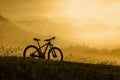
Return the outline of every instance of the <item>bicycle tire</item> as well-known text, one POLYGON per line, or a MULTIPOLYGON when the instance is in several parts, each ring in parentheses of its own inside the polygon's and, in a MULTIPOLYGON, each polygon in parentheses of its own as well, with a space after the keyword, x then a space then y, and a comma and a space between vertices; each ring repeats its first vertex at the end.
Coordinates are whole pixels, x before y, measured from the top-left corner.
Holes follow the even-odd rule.
MULTIPOLYGON (((33 45, 31 45, 27 46, 24 50, 23 55, 24 58, 28 57, 26 55, 28 54, 26 52, 31 48, 35 49, 36 50, 38 54, 36 55, 40 56, 40 52, 38 48, 37 47, 33 45)), ((30 57, 30 56, 29 55, 29 57, 30 57)))
MULTIPOLYGON (((62 52, 59 48, 55 47, 51 48, 48 52, 48 58, 50 61, 51 57, 50 56, 52 51, 55 50, 53 51, 57 50, 59 53, 60 57, 59 61, 63 61, 63 56, 62 52)), ((56 53, 56 52, 55 51, 55 53, 56 53)))

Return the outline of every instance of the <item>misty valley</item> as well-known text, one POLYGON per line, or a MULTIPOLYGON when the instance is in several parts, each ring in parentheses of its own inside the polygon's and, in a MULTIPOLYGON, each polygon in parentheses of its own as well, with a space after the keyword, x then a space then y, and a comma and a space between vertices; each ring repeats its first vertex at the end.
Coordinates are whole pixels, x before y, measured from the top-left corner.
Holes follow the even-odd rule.
MULTIPOLYGON (((119 60, 120 62, 119 56, 120 58, 120 48, 113 49, 109 50, 111 49, 103 49, 89 48, 88 46, 82 45, 83 46, 79 45, 74 45, 76 46, 70 46, 65 48, 61 46, 59 46, 61 49, 63 53, 64 59, 63 59, 64 61, 77 62, 91 63, 98 64, 107 64, 118 65, 120 64, 119 60)), ((26 46, 27 45, 31 44, 30 43, 35 45, 37 46, 35 42, 19 41, 9 41, 5 42, 0 42, 0 56, 10 56, 8 57, 14 56, 19 57, 23 57, 23 53, 24 49, 26 46)))
MULTIPOLYGON (((30 23, 30 25, 28 25, 30 22, 26 23, 26 21, 15 21, 11 19, 11 22, 10 20, 6 18, 1 15, 0 18, 0 56, 17 56, 22 57, 23 55, 23 51, 26 46, 31 44, 36 45, 37 45, 36 42, 32 41, 34 40, 32 39, 36 37, 41 39, 40 43, 41 45, 44 44, 44 39, 49 38, 52 36, 58 36, 56 37, 58 38, 54 41, 53 42, 56 46, 60 47, 63 53, 64 57, 64 61, 78 62, 93 63, 97 63, 102 64, 100 63, 109 64, 119 65, 120 63, 120 47, 112 48, 113 49, 104 48, 98 49, 100 48, 89 47, 89 45, 85 44, 78 44, 72 41, 64 39, 64 36, 63 38, 58 35, 59 34, 62 34, 60 32, 63 32, 59 29, 61 27, 70 26, 68 24, 64 24, 60 25, 57 23, 50 22, 46 19, 47 20, 42 20, 40 21, 39 25, 43 26, 47 25, 47 28, 48 30, 45 30, 43 27, 39 28, 41 34, 40 34, 26 30, 30 28, 29 27, 31 25, 33 30, 36 29, 37 32, 37 28, 36 27, 34 28, 30 23), (57 26, 58 28, 53 28, 49 28, 49 26, 53 26, 54 23, 54 27, 57 26), (57 35, 53 34, 55 32, 59 32, 56 34, 57 35), (27 27, 26 29, 24 29, 22 28, 27 27), (49 33, 49 32, 53 32, 51 33, 49 33), (23 27, 18 27, 21 26, 23 27), (49 31, 47 32, 45 31, 49 31), (52 35, 49 35, 50 34, 52 35)), ((69 40, 70 38, 71 37, 67 37, 69 40)), ((35 21, 33 21, 31 20, 31 23, 35 21)), ((64 33, 66 30, 67 29, 62 29, 65 30, 64 33)), ((70 35, 65 35, 67 36, 71 35, 69 34, 70 35)), ((70 29, 70 28, 66 28, 68 29, 70 29)), ((71 38, 71 39, 75 39, 73 38, 71 38)))

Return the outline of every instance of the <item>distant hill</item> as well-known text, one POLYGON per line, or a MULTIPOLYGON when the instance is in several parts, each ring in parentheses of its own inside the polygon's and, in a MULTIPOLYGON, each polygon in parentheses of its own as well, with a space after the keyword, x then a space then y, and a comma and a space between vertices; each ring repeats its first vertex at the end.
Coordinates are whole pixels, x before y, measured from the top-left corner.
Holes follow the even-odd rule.
POLYGON ((69 40, 74 37, 73 29, 74 31, 74 29, 72 25, 70 25, 72 24, 66 21, 60 22, 56 20, 51 20, 51 18, 47 17, 29 18, 28 16, 28 18, 21 20, 17 19, 19 20, 13 21, 22 28, 28 30, 35 32, 39 34, 48 35, 54 35, 66 40, 69 40), (67 30, 67 34, 65 33, 67 30))
MULTIPOLYGON (((9 20, 6 18, 0 15, 0 40, 20 40, 25 41, 23 40, 32 41, 33 43, 33 38, 35 37, 40 38, 42 42, 41 43, 45 42, 42 40, 53 37, 54 36, 56 36, 57 39, 54 41, 53 42, 56 46, 65 47, 69 47, 67 46, 72 45, 72 43, 66 40, 62 39, 57 35, 59 34, 63 35, 61 33, 61 30, 57 28, 59 28, 61 27, 55 28, 56 27, 55 25, 57 25, 57 22, 56 24, 45 20, 46 21, 42 20, 39 22, 40 21, 35 21, 29 20, 31 21, 27 20, 29 21, 22 21, 18 24, 19 23, 15 23, 15 21, 13 21, 9 19, 9 20), (40 29, 39 34, 33 32, 29 32, 29 29, 34 29, 32 30, 36 29, 36 31, 38 26, 33 27, 35 26, 33 25, 37 23, 38 24, 42 24, 41 28, 40 26, 38 30, 40 29), (57 32, 59 33, 55 35, 53 34, 48 34, 50 33, 46 31, 49 31, 50 29, 50 32, 54 33, 54 30, 55 30, 57 32), (51 28, 53 24, 54 24, 53 28, 54 26, 54 29, 53 31, 52 28, 51 28), (47 34, 44 34, 44 32, 47 32, 47 34)), ((63 26, 62 26, 63 28, 65 27, 63 26)))
POLYGON ((6 20, 1 14, 0 17, 0 23, 4 22, 8 22, 7 18, 6 20))
POLYGON ((15 24, 14 24, 1 15, 0 16, 0 40, 16 40, 23 39, 23 40, 32 36, 33 35, 31 35, 27 32, 20 28, 15 24))
POLYGON ((67 23, 63 22, 59 23, 54 21, 49 18, 45 17, 38 17, 40 18, 36 17, 34 17, 30 18, 32 17, 28 17, 23 19, 15 18, 10 19, 11 21, 12 22, 13 22, 18 25, 18 26, 24 30, 34 32, 39 35, 35 35, 34 33, 35 37, 36 37, 40 38, 42 41, 42 43, 44 39, 54 37, 52 36, 56 36, 56 40, 52 42, 55 42, 55 44, 63 47, 67 47, 71 45, 75 45, 75 43, 70 41, 67 41, 73 39, 70 35, 72 35, 72 28, 70 24, 66 22, 67 23), (67 34, 64 33, 67 31, 67 34))

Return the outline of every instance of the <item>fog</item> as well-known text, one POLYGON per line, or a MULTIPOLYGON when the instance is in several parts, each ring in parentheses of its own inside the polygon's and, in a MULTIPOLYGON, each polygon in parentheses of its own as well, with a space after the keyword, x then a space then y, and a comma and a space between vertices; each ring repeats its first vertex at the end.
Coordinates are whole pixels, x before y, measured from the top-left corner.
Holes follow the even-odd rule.
MULTIPOLYGON (((98 1, 92 0, 51 0, 20 0, 0 0, 0 40, 3 45, 3 40, 11 41, 15 44, 13 40, 17 39, 16 43, 20 41, 20 43, 18 43, 18 46, 22 46, 21 50, 23 51, 25 45, 32 44, 37 44, 32 40, 35 36, 36 37, 40 38, 44 43, 43 39, 49 38, 53 36, 56 36, 56 45, 60 47, 63 50, 65 57, 66 60, 75 61, 79 61, 83 58, 85 59, 89 59, 94 61, 103 58, 103 62, 111 59, 114 63, 113 57, 119 62, 118 58, 119 59, 120 33, 120 15, 119 4, 120 4, 119 0, 96 0, 98 1), (28 42, 25 41, 27 40, 28 42)), ((4 42, 8 45, 9 42, 4 42)), ((13 47, 12 45, 9 47, 13 47)))
POLYGON ((0 0, 0 14, 1 14, 12 22, 12 23, 17 25, 24 30, 25 30, 39 34, 42 34, 55 35, 63 39, 70 41, 75 42, 78 44, 85 43, 92 47, 103 47, 105 48, 109 46, 110 48, 114 47, 118 47, 120 44, 119 30, 120 20, 119 15, 119 6, 120 2, 117 0, 109 0, 111 1, 105 0, 106 1, 100 0, 97 1, 93 0, 83 0, 85 1, 79 0, 61 0, 63 1, 57 0, 58 1, 54 0, 53 1, 47 0, 35 0, 37 1, 29 0, 16 0, 18 1, 12 0, 0 0))

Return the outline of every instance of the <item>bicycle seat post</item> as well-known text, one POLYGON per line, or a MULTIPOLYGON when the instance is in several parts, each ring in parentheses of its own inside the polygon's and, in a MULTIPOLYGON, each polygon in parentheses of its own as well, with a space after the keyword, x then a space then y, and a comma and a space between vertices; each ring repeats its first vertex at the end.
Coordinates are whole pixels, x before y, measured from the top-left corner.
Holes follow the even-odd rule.
POLYGON ((40 48, 40 44, 38 40, 37 43, 39 48, 40 48))
POLYGON ((36 38, 32 39, 36 41, 37 41, 38 46, 40 49, 40 42, 39 44, 40 39, 36 38))

